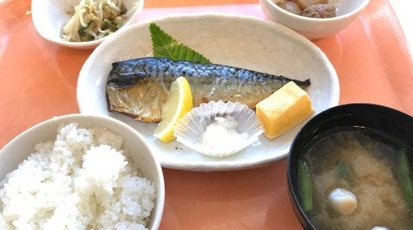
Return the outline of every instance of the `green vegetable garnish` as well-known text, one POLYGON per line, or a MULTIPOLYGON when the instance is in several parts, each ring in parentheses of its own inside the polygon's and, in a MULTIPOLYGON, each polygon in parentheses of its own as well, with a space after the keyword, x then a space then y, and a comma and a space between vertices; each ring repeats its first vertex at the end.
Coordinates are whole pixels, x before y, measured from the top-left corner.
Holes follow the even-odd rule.
POLYGON ((304 211, 311 211, 313 208, 313 188, 311 174, 307 164, 303 161, 300 161, 298 167, 299 165, 298 172, 298 188, 301 199, 301 203, 304 211))
POLYGON ((351 188, 354 184, 352 172, 352 169, 344 162, 340 160, 338 162, 337 160, 337 165, 340 175, 346 180, 350 187, 351 185, 351 188))
POLYGON ((80 35, 85 32, 85 31, 92 23, 92 21, 88 23, 87 26, 83 27, 80 27, 78 30, 78 34, 80 35))
POLYGON ((403 193, 403 195, 408 206, 409 207, 411 216, 413 216, 413 180, 412 171, 409 164, 408 158, 405 152, 401 151, 398 155, 397 162, 397 166, 399 178, 399 182, 403 193))
POLYGON ((151 36, 153 49, 153 53, 154 57, 161 58, 169 58, 175 61, 181 60, 188 61, 205 64, 210 64, 211 62, 202 55, 194 50, 181 43, 173 38, 165 32, 158 26, 154 23, 150 23, 149 27, 151 36))

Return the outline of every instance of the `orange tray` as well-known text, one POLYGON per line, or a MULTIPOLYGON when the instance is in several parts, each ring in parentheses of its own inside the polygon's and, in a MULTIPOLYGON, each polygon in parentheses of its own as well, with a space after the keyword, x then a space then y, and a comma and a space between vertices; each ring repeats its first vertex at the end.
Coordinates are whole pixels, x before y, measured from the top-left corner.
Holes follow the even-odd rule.
MULTIPOLYGON (((71 113, 78 113, 75 91, 79 71, 92 50, 75 50, 57 46, 42 39, 35 30, 30 16, 30 0, 5 0, 0 3, 0 69, 1 73, 0 96, 0 119, 1 123, 0 148, 22 131, 39 122, 54 116, 71 113)), ((166 188, 166 200, 163 218, 160 229, 231 229, 301 229, 291 207, 287 192, 286 175, 286 161, 282 160, 269 165, 253 169, 225 172, 191 172, 168 169, 164 169, 166 188)), ((324 51, 336 69, 339 77, 341 92, 340 103, 365 102, 380 104, 395 108, 413 116, 413 74, 412 59, 407 49, 407 45, 398 21, 389 3, 385 0, 373 0, 360 17, 348 27, 335 35, 313 42, 324 51)), ((257 2, 250 0, 202 0, 198 1, 180 0, 170 1, 148 0, 140 18, 148 18, 172 13, 206 11, 248 14, 270 20, 262 12, 257 2)))

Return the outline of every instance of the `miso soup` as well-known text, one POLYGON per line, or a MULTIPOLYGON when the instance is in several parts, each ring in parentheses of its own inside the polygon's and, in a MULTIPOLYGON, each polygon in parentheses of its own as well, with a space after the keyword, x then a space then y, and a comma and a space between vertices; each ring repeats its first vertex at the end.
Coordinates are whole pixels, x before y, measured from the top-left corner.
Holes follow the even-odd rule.
POLYGON ((410 191, 402 186, 412 182, 412 149, 405 145, 383 134, 369 129, 360 128, 358 129, 342 129, 316 139, 309 146, 303 159, 308 168, 312 183, 312 208, 306 212, 316 228, 322 230, 334 229, 359 230, 370 230, 376 227, 384 227, 391 230, 413 230, 413 219, 412 200, 409 201, 413 194, 404 194, 410 191), (344 212, 337 208, 338 203, 331 197, 333 190, 339 188, 348 191, 355 196, 345 201, 342 208, 347 208, 344 212), (409 176, 408 181, 400 176, 400 167, 405 167, 401 170, 406 170, 405 166, 401 166, 399 161, 401 156, 408 157, 403 160, 408 163, 409 176), (348 209, 350 203, 354 209, 348 209))

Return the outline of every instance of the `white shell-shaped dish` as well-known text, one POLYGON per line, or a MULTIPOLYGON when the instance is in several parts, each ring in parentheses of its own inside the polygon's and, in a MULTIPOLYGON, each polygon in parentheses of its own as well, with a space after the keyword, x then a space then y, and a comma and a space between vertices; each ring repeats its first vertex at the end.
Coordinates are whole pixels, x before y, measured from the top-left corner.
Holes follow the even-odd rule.
POLYGON ((209 157, 226 157, 237 153, 248 146, 258 141, 258 137, 263 133, 262 125, 253 110, 240 103, 217 101, 219 102, 211 101, 212 102, 202 104, 198 107, 194 108, 183 117, 179 121, 174 131, 174 135, 177 137, 177 141, 209 157), (208 126, 212 124, 216 117, 223 117, 226 116, 231 116, 237 121, 236 132, 239 134, 245 135, 246 138, 241 142, 231 143, 232 138, 229 136, 223 136, 217 137, 221 139, 217 144, 221 144, 212 148, 202 145, 202 137, 208 126))
POLYGON ((124 5, 128 11, 133 10, 134 12, 127 13, 128 17, 125 18, 123 26, 114 33, 112 34, 97 40, 84 42, 72 42, 64 41, 61 37, 61 32, 64 25, 71 17, 69 13, 72 7, 79 4, 81 0, 32 0, 31 7, 32 19, 36 30, 44 39, 62 46, 80 49, 89 49, 94 48, 109 37, 119 32, 127 26, 133 23, 133 19, 142 11, 144 4, 144 0, 123 0, 124 5))
POLYGON ((249 16, 209 13, 185 14, 173 15, 141 22, 127 27, 119 33, 112 36, 94 50, 81 69, 77 84, 77 97, 80 113, 114 117, 128 124, 140 132, 159 159, 163 167, 196 171, 210 171, 235 170, 256 167, 276 161, 287 157, 293 139, 305 122, 304 122, 278 138, 270 140, 263 135, 259 137, 260 145, 251 145, 235 155, 223 158, 211 158, 199 153, 176 141, 166 144, 156 139, 153 134, 157 124, 140 122, 122 114, 108 111, 106 96, 106 81, 113 62, 135 58, 152 56, 152 43, 149 31, 149 23, 154 22, 174 38, 202 54, 214 63, 235 66, 272 74, 282 74, 289 77, 301 80, 310 79, 312 84, 306 90, 310 97, 316 114, 338 104, 340 91, 337 74, 332 64, 321 50, 307 39, 290 29, 279 24, 249 16))

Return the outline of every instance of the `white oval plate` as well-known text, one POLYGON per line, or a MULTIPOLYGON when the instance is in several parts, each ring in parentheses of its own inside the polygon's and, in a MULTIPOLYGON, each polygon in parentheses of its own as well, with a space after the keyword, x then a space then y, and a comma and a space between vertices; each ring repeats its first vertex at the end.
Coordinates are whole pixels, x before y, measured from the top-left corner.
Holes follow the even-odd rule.
POLYGON ((292 140, 304 124, 298 126, 276 139, 270 140, 261 135, 258 144, 253 145, 234 155, 223 159, 209 158, 186 147, 176 141, 166 144, 155 139, 152 135, 157 124, 150 124, 137 121, 125 115, 114 112, 108 112, 106 96, 106 81, 113 62, 140 57, 151 56, 152 46, 149 31, 149 23, 154 22, 174 38, 196 50, 205 56, 214 63, 230 65, 275 74, 282 74, 288 77, 303 80, 309 78, 312 85, 307 89, 316 114, 339 103, 339 84, 337 75, 332 65, 324 53, 307 39, 285 26, 253 17, 222 14, 215 14, 203 13, 169 16, 132 25, 121 32, 109 38, 94 50, 81 69, 77 85, 77 97, 80 113, 114 117, 132 126, 142 134, 157 156, 163 167, 195 171, 210 171, 231 170, 255 167, 285 158, 288 154, 292 140))

